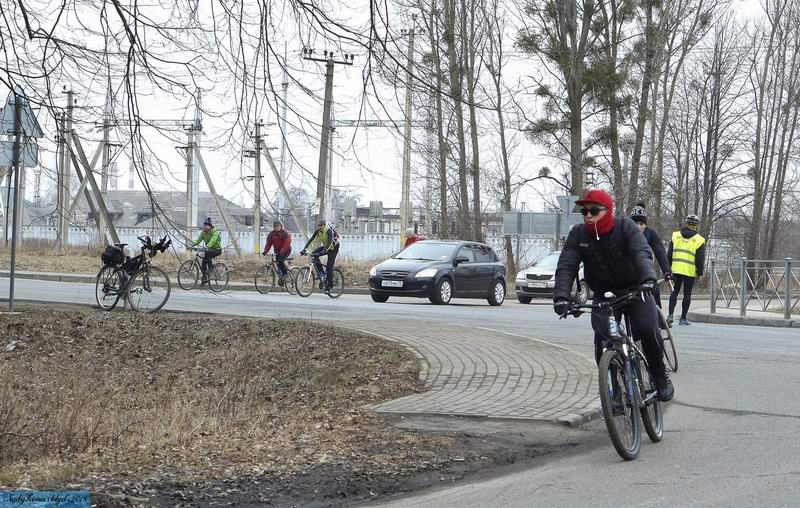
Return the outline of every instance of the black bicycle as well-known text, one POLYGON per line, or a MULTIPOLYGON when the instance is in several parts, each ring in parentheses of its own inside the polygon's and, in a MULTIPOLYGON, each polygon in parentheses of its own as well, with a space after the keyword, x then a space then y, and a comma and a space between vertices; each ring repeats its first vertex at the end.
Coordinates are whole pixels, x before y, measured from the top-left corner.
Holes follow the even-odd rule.
POLYGON ((582 304, 572 305, 568 314, 578 317, 584 309, 599 312, 608 317, 608 329, 611 339, 605 346, 599 365, 599 374, 600 396, 603 416, 614 447, 621 457, 627 460, 633 460, 638 456, 641 445, 640 419, 651 441, 660 442, 663 436, 663 410, 645 357, 640 347, 640 340, 633 336, 636 331, 631 329, 629 317, 624 313, 620 322, 614 317, 615 311, 623 308, 632 300, 644 297, 640 289, 617 297, 612 293, 607 293, 597 304, 582 304))
MULTIPOLYGON (((659 333, 659 341, 667 364, 673 372, 677 372, 678 368, 678 361, 674 338, 672 332, 671 327, 663 313, 662 309, 658 307, 659 333)), ((674 287, 670 279, 669 284, 672 289, 674 287)), ((663 279, 658 281, 659 283, 663 281, 663 279)))
MULTIPOLYGON (((314 262, 315 257, 318 261, 319 257, 309 253, 309 261, 308 265, 301 268, 296 272, 294 281, 297 294, 303 297, 307 297, 311 295, 317 286, 321 289, 325 288, 326 280, 326 273, 324 269, 319 270, 314 262)), ((331 298, 338 298, 343 293, 344 285, 344 277, 341 271, 337 268, 333 268, 332 285, 330 289, 325 293, 331 298)))
MULTIPOLYGON (((269 253, 269 262, 257 270, 254 277, 254 283, 258 292, 262 294, 267 294, 272 291, 276 284, 276 280, 280 280, 278 275, 279 269, 274 255, 269 253)), ((283 288, 290 294, 296 294, 295 280, 297 272, 299 271, 299 267, 290 267, 287 273, 283 277, 283 288)), ((286 265, 290 265, 293 258, 286 258, 286 265)))
POLYGON ((109 311, 115 308, 121 297, 129 302, 133 310, 148 313, 159 311, 168 300, 171 290, 169 277, 159 268, 152 265, 150 260, 159 252, 163 253, 171 245, 171 241, 164 237, 154 244, 149 236, 137 237, 141 243, 141 251, 139 255, 126 260, 123 251, 126 243, 118 243, 108 249, 114 254, 110 256, 103 255, 104 265, 98 273, 96 281, 96 301, 102 310, 109 311))

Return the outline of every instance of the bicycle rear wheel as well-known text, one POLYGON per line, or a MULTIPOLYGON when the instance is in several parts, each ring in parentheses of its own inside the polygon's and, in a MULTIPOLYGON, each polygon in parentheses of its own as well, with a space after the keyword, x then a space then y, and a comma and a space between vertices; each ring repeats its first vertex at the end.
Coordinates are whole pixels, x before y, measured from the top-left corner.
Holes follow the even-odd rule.
POLYGON ((298 267, 291 267, 289 271, 285 278, 284 287, 287 293, 292 295, 296 295, 297 293, 295 282, 297 274, 301 269, 298 267))
POLYGON ((610 349, 602 354, 599 366, 599 377, 600 395, 603 417, 614 447, 619 455, 626 460, 632 460, 637 457, 641 446, 640 412, 632 380, 626 368, 624 358, 620 352, 614 349, 610 349))
POLYGON ((674 340, 672 332, 661 309, 659 309, 658 312, 660 345, 662 349, 666 362, 674 373, 678 371, 678 362, 674 340))
POLYGON ((255 286, 258 292, 262 294, 268 294, 274 287, 276 279, 276 274, 274 269, 269 265, 265 265, 256 272, 254 279, 255 286))
POLYGON ((332 285, 327 295, 331 298, 337 298, 342 295, 344 287, 344 277, 342 272, 338 268, 334 268, 333 271, 332 281, 332 285))
POLYGON ((146 313, 151 313, 159 310, 164 306, 168 299, 171 292, 171 285, 168 276, 159 268, 152 266, 145 266, 134 273, 128 285, 127 294, 128 300, 133 310, 146 313))
POLYGON ((105 265, 98 273, 96 283, 96 300, 98 305, 102 310, 107 311, 114 309, 118 302, 122 293, 122 287, 121 272, 116 270, 113 266, 105 265))
POLYGON ((180 265, 177 276, 179 287, 184 290, 190 290, 196 287, 200 274, 200 269, 196 262, 192 259, 185 261, 180 265))
POLYGON ((218 262, 209 270, 209 289, 213 292, 220 292, 227 289, 229 281, 229 271, 227 265, 223 262, 218 262))
POLYGON ((643 401, 652 395, 651 401, 645 403, 640 411, 643 424, 648 436, 652 442, 656 443, 661 441, 663 437, 663 408, 661 403, 656 396, 656 389, 647 367, 637 354, 636 362, 637 376, 639 380, 640 390, 643 401))
POLYGON ((295 286, 297 294, 302 297, 308 297, 313 293, 317 282, 314 272, 308 265, 304 267, 300 268, 296 274, 295 282, 295 286))

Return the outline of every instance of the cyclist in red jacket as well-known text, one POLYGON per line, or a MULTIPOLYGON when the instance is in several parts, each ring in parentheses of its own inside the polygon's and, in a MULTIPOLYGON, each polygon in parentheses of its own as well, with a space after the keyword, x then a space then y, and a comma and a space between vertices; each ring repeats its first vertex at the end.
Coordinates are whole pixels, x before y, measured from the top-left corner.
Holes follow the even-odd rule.
POLYGON ((285 277, 288 272, 285 262, 291 253, 291 248, 292 238, 290 233, 284 229, 281 221, 276 220, 273 225, 273 229, 268 235, 262 255, 266 255, 269 252, 270 248, 274 248, 275 255, 275 259, 278 269, 279 280, 278 283, 280 286, 284 286, 285 277))

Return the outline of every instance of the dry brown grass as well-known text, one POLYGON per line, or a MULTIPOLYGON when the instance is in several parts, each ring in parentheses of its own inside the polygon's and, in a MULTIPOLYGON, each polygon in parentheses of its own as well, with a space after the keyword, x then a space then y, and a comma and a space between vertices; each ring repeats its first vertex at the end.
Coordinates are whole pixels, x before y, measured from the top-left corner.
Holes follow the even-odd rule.
POLYGON ((282 476, 321 464, 343 464, 351 471, 403 473, 433 467, 447 457, 437 458, 436 447, 447 446, 447 438, 422 436, 390 427, 364 405, 419 391, 416 357, 400 346, 328 326, 283 321, 206 318, 169 315, 149 316, 127 313, 33 309, 17 315, 0 315, 1 348, 16 340, 14 351, 0 353, 0 486, 15 487, 59 486, 74 481, 85 485, 102 476, 132 479, 178 470, 183 480, 255 473, 282 476))
MULTIPOLYGON (((58 251, 54 242, 31 240, 27 240, 18 248, 16 270, 24 271, 89 274, 96 274, 101 267, 100 256, 102 249, 98 247, 86 247, 70 246, 58 251)), ((219 259, 224 260, 231 270, 230 280, 240 282, 252 282, 256 271, 268 261, 263 256, 253 254, 237 257, 225 252, 219 259)), ((353 260, 338 258, 336 264, 344 273, 347 287, 355 287, 366 286, 369 270, 377 262, 353 260)), ((180 263, 191 257, 184 253, 177 254, 169 251, 154 258, 153 262, 171 276, 176 275, 180 263)), ((6 271, 10 264, 10 248, 3 246, 0 250, 0 267, 6 271)), ((294 263, 302 266, 309 261, 296 255, 294 263)))

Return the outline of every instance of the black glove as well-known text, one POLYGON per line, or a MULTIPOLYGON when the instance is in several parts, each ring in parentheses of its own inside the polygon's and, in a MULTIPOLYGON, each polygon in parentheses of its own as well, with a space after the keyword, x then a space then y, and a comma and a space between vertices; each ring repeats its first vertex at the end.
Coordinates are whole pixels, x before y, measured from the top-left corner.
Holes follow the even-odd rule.
POLYGON ((554 310, 557 315, 564 317, 568 315, 571 305, 569 301, 565 299, 561 299, 554 302, 554 310))
POLYGON ((262 253, 262 256, 266 256, 267 254, 266 250, 265 252, 264 250, 262 253))
POLYGON ((640 285, 640 289, 645 296, 651 295, 655 293, 657 289, 657 285, 655 281, 649 280, 644 282, 640 285))
POLYGON ((665 272, 664 275, 665 280, 669 281, 673 280, 673 276, 672 272, 665 272))
POLYGON ((307 255, 307 251, 306 250, 302 250, 300 253, 301 256, 305 256, 307 255))

